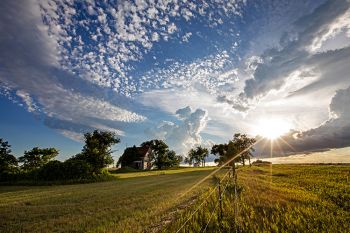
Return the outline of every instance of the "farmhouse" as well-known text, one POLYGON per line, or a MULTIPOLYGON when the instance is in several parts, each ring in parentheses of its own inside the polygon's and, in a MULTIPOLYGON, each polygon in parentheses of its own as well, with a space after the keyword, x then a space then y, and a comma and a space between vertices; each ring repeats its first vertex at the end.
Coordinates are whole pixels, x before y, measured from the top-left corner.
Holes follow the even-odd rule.
POLYGON ((143 146, 139 147, 133 146, 134 147, 130 147, 126 148, 123 154, 120 158, 118 162, 118 164, 120 164, 122 168, 125 167, 130 167, 141 170, 149 169, 151 168, 150 157, 151 157, 153 153, 152 149, 148 146, 143 146))

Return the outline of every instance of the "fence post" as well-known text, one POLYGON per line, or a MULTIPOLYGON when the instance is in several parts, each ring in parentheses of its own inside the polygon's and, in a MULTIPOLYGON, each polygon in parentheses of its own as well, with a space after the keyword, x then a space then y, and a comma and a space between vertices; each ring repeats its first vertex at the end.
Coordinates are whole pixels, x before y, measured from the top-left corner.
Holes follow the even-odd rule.
POLYGON ((235 223, 236 233, 240 232, 239 231, 238 220, 238 200, 237 183, 237 174, 235 174, 234 177, 234 193, 235 191, 234 204, 235 206, 234 207, 235 223))
POLYGON ((219 178, 218 188, 219 196, 220 213, 219 218, 220 216, 220 223, 222 222, 223 216, 222 201, 221 185, 221 182, 219 178))

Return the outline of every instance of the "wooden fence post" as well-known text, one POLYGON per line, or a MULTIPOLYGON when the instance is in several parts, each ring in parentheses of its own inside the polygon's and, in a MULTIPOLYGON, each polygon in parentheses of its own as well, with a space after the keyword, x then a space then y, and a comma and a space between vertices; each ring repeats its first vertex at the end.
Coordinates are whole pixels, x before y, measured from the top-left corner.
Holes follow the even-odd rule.
POLYGON ((220 216, 220 223, 222 222, 223 216, 222 201, 221 185, 221 182, 219 178, 218 188, 219 196, 220 213, 219 218, 220 216))

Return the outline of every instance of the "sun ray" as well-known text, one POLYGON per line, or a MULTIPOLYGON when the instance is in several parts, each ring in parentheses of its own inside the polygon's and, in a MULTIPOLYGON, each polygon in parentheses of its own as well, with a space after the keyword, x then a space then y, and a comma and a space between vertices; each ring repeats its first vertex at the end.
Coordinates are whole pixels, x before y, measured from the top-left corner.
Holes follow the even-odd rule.
POLYGON ((294 153, 296 151, 294 147, 290 145, 287 141, 282 138, 284 137, 279 137, 279 141, 280 140, 290 148, 293 150, 294 153))

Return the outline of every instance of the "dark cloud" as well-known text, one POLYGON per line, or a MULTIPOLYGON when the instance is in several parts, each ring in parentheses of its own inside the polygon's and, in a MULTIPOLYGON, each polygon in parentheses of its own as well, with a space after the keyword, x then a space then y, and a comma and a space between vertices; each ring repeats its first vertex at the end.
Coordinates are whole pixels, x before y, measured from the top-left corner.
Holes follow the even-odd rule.
POLYGON ((349 50, 348 48, 322 53, 313 53, 309 51, 315 39, 322 37, 328 31, 330 26, 335 19, 343 15, 349 8, 349 2, 344 0, 331 0, 318 7, 314 12, 296 21, 294 25, 294 31, 285 34, 281 39, 280 44, 281 48, 276 48, 266 51, 262 56, 263 62, 258 64, 253 75, 254 78, 246 80, 243 96, 249 99, 254 98, 258 98, 265 95, 271 90, 278 90, 284 85, 289 74, 299 69, 306 67, 317 67, 322 74, 317 84, 309 84, 324 87, 329 82, 321 80, 332 78, 332 82, 335 82, 334 77, 339 82, 346 80, 343 75, 345 70, 350 62, 349 50))
MULTIPOLYGON (((298 153, 316 152, 325 151, 334 148, 350 147, 350 86, 349 88, 338 90, 332 100, 329 106, 330 115, 330 119, 325 122, 318 127, 302 132, 292 131, 275 142, 273 150, 275 155, 286 155, 298 153)), ((269 155, 270 151, 270 143, 267 139, 261 141, 257 147, 259 150, 259 154, 265 155, 269 155)))

